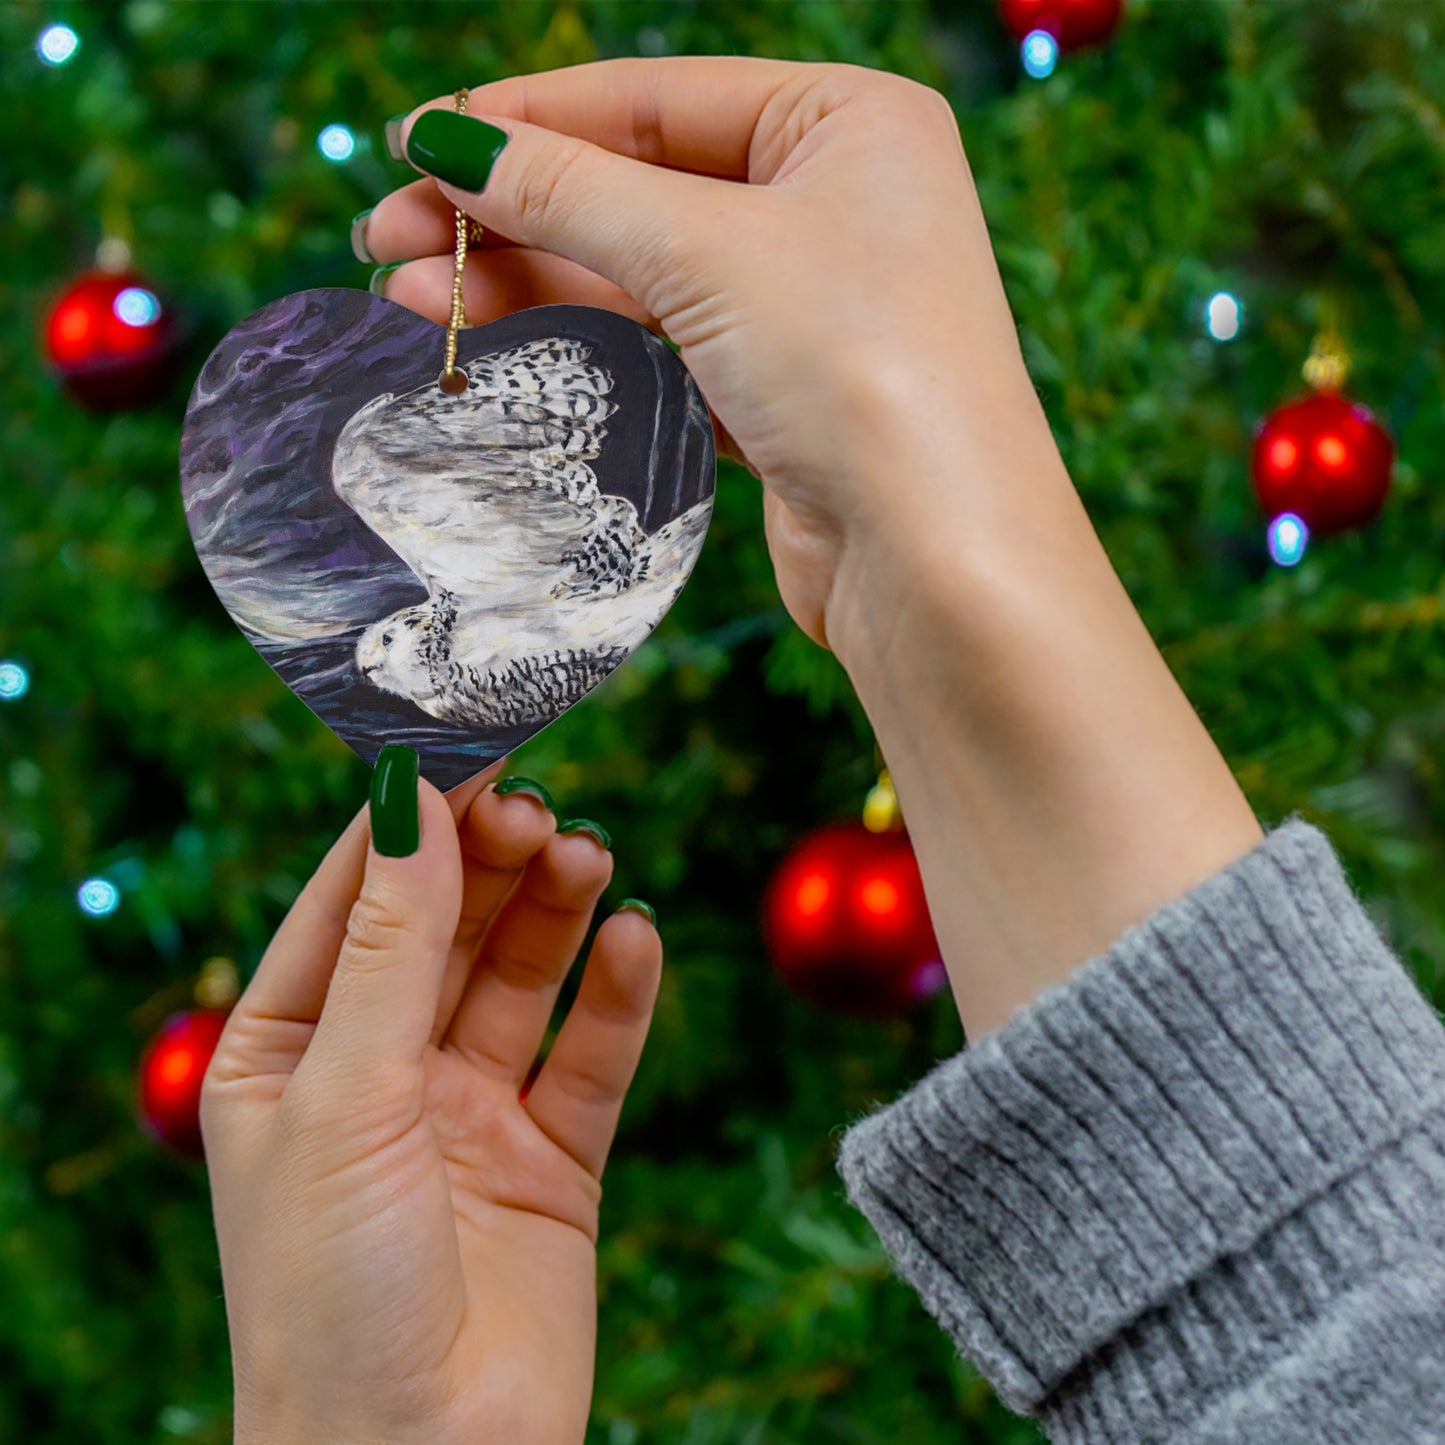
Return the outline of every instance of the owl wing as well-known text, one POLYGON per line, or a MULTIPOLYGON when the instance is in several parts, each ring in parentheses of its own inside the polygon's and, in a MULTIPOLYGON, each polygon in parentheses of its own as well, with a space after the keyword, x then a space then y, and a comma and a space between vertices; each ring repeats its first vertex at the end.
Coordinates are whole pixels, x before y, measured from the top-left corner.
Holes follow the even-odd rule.
POLYGON ((602 496, 588 462, 600 454, 605 419, 616 407, 604 397, 613 385, 607 371, 589 362, 589 345, 551 337, 467 363, 468 389, 452 398, 431 382, 408 393, 381 395, 357 411, 342 429, 333 452, 332 477, 336 492, 415 573, 433 595, 443 591, 498 607, 525 605, 551 597, 560 581, 576 572, 575 554, 585 550, 602 514, 611 514, 620 499, 602 496))

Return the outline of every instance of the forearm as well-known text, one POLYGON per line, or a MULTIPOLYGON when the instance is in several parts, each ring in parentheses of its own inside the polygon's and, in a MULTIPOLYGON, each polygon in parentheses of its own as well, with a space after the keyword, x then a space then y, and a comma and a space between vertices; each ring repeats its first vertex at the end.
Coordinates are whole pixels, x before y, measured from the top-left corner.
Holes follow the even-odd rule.
POLYGON ((1164 662, 1100 545, 1031 396, 1004 398, 987 436, 915 433, 889 456, 885 430, 866 465, 919 479, 923 504, 911 507, 906 489, 877 480, 894 498, 845 549, 827 616, 828 640, 849 672, 887 759, 916 851, 954 995, 970 1039, 987 1032, 1124 932, 1255 845, 1262 833, 1231 772, 1164 662))

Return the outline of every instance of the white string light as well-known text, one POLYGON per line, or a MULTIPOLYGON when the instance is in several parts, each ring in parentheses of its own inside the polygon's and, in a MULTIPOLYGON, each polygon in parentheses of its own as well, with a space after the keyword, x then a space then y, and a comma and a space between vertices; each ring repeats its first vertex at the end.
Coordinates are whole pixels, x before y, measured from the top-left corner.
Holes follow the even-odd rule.
POLYGON ((1205 308, 1205 328, 1215 341, 1225 342, 1234 339, 1240 332, 1243 322, 1243 307, 1236 297, 1226 291, 1220 291, 1210 298, 1205 308))
POLYGON ((351 158, 357 148, 354 134, 346 125, 332 124, 325 127, 320 133, 317 140, 318 149, 325 158, 334 163, 341 163, 351 158))
POLYGON ((42 31, 36 43, 36 50, 39 57, 45 64, 55 67, 62 66, 72 59, 79 47, 79 38, 74 30, 63 24, 54 24, 42 31))

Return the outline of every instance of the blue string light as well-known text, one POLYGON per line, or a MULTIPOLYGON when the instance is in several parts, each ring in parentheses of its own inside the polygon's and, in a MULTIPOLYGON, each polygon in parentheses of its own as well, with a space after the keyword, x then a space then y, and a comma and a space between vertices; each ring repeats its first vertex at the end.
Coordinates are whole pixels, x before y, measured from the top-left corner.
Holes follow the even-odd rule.
POLYGON ((0 701, 8 702, 17 700, 24 696, 29 689, 30 681, 29 674, 25 667, 14 661, 7 660, 0 663, 0 701))
POLYGON ((1309 531, 1303 519, 1293 513, 1285 512, 1273 519, 1268 528, 1268 548, 1272 560, 1280 566, 1293 567, 1303 558, 1309 539, 1309 531))
POLYGON ((36 50, 39 57, 46 64, 55 67, 63 65, 73 58, 79 47, 79 38, 74 30, 63 24, 54 24, 42 31, 36 43, 36 50))
POLYGON ((1047 78, 1055 71, 1059 55, 1059 45, 1054 36, 1045 30, 1039 29, 1029 33, 1021 44, 1021 56, 1023 67, 1028 75, 1037 79, 1047 78))
POLYGON ((100 877, 92 877, 83 883, 77 893, 77 901, 82 911, 92 917, 106 917, 113 913, 119 905, 121 896, 118 888, 110 880, 100 877))
POLYGON ((161 306, 158 298, 149 290, 138 287, 127 287, 116 296, 113 306, 114 315, 126 325, 139 328, 150 325, 158 319, 161 313, 161 306))
POLYGON ((348 127, 338 124, 332 124, 325 127, 318 136, 317 145, 323 156, 334 163, 341 163, 351 158, 356 148, 356 141, 353 133, 348 127))

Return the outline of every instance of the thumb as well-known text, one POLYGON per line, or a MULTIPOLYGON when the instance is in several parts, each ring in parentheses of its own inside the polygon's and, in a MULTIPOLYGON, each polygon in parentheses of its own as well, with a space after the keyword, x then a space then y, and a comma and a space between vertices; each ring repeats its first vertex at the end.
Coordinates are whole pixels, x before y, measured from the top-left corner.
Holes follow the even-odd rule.
POLYGON ((410 747, 386 746, 377 759, 371 791, 370 836, 361 891, 352 909, 315 1032, 297 1072, 316 1070, 332 1086, 341 1080, 356 1088, 410 1077, 419 1066, 434 1025, 448 953, 456 935, 462 900, 462 863, 456 828, 448 803, 440 791, 418 777, 418 755, 410 747))
POLYGON ((695 264, 718 230, 717 213, 725 205, 736 243, 734 207, 746 202, 746 187, 649 164, 515 118, 463 115, 439 106, 422 110, 403 128, 401 147, 406 160, 435 179, 451 204, 518 244, 538 248, 576 262, 619 286, 661 320, 689 303, 697 277, 695 264))

